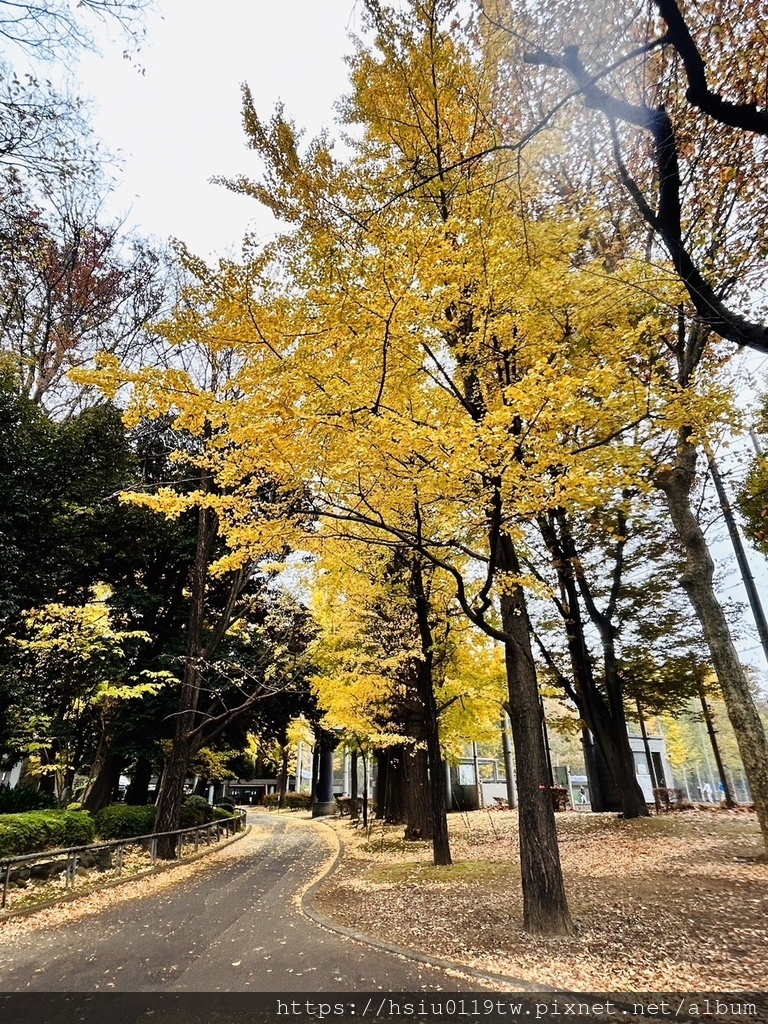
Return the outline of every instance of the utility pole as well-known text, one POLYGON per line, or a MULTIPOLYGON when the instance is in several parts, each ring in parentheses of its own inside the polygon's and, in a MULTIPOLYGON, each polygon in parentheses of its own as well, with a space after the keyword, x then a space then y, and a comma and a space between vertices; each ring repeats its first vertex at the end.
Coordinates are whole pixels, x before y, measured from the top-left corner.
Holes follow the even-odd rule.
POLYGON ((510 726, 508 716, 505 709, 502 709, 500 726, 502 739, 508 806, 512 810, 516 805, 515 779, 514 777, 512 748, 509 731, 510 726))
POLYGON ((747 558, 746 552, 716 463, 710 446, 705 443, 705 449, 711 474, 736 557, 742 579, 748 598, 766 661, 768 661, 768 624, 747 558))
POLYGON ((479 764, 477 743, 473 741, 472 746, 473 767, 475 780, 476 797, 478 809, 484 809, 484 801, 482 787, 482 783, 479 771, 479 764))
POLYGON ((729 810, 736 806, 724 766, 716 737, 716 732, 709 707, 706 700, 706 696, 703 684, 699 684, 699 695, 704 719, 709 736, 723 791, 724 800, 729 810))
POLYGON ((652 754, 646 728, 645 719, 641 707, 639 698, 636 698, 636 707, 649 773, 652 788, 654 803, 657 814, 662 811, 659 791, 659 785, 652 758, 652 754))

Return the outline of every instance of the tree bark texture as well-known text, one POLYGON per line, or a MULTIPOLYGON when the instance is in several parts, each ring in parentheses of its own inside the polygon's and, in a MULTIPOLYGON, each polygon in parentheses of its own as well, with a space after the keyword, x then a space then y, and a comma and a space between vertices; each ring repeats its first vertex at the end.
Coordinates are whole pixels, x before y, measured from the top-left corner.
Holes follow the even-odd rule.
POLYGON ((420 732, 422 736, 404 745, 403 773, 405 816, 405 830, 404 839, 409 840, 431 840, 433 831, 430 798, 430 787, 426 747, 423 736, 422 720, 415 723, 409 723, 409 735, 413 736, 414 732, 420 732))
POLYGON ((424 573, 420 558, 414 552, 411 562, 409 586, 416 614, 421 656, 414 664, 414 689, 419 708, 425 749, 427 812, 427 829, 423 837, 431 839, 433 848, 433 862, 437 867, 451 864, 450 844, 448 831, 443 762, 440 746, 438 713, 434 681, 434 641, 430 616, 430 604, 425 583, 424 573))
MULTIPOLYGON (((574 931, 567 903, 560 861, 553 803, 547 777, 547 762, 543 739, 542 716, 536 673, 530 642, 530 626, 524 594, 520 586, 502 593, 500 604, 502 627, 508 639, 504 646, 509 696, 507 707, 512 729, 518 789, 520 850, 525 929, 533 934, 548 935, 569 935, 574 931)), ((519 575, 520 569, 513 541, 503 533, 500 537, 500 569, 519 575)))
POLYGON ((731 638, 727 620, 713 588, 714 567, 703 531, 691 509, 690 495, 695 477, 697 453, 685 432, 678 439, 677 457, 674 466, 657 473, 656 483, 663 492, 675 530, 685 552, 686 564, 681 582, 690 600, 701 626, 722 692, 727 712, 735 733, 741 757, 752 794, 765 847, 765 855, 768 856, 768 740, 752 697, 746 677, 731 638))
POLYGON ((406 822, 404 764, 404 749, 402 745, 392 745, 384 751, 386 763, 383 791, 383 817, 386 822, 393 824, 401 824, 406 822))
POLYGON ((119 782, 120 775, 124 765, 124 756, 110 753, 100 760, 95 776, 83 802, 83 808, 93 814, 110 803, 114 791, 119 782))

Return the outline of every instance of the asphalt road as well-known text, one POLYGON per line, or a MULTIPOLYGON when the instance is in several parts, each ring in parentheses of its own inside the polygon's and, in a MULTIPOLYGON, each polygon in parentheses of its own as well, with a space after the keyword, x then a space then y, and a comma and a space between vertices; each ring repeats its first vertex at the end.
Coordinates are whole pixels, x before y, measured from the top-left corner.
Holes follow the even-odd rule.
POLYGON ((232 993, 326 992, 343 993, 460 991, 462 982, 440 971, 367 946, 321 928, 301 913, 295 898, 329 857, 329 845, 315 827, 288 825, 283 817, 258 814, 256 832, 235 844, 238 855, 161 893, 132 900, 77 921, 29 934, 11 943, 0 935, 0 1018, 4 992, 137 993, 227 992, 232 993))

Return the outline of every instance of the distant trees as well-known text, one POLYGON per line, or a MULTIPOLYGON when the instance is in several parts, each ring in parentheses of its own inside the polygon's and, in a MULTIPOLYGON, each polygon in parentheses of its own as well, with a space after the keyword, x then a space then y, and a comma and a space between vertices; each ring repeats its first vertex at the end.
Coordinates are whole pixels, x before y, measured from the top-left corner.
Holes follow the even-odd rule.
POLYGON ((7 170, 0 180, 0 354, 6 367, 16 374, 26 395, 61 418, 88 400, 81 389, 66 383, 67 371, 89 363, 97 351, 113 351, 135 363, 140 360, 147 326, 160 311, 164 292, 162 258, 138 238, 125 237, 118 224, 103 223, 99 214, 101 181, 89 170, 80 168, 53 190, 46 184, 47 198, 16 170, 7 170))
POLYGON ((14 58, 24 56, 43 66, 56 60, 74 60, 82 50, 96 49, 95 27, 106 27, 123 35, 127 44, 126 55, 138 45, 143 34, 143 15, 153 0, 83 0, 75 6, 65 1, 18 3, 13 0, 0 0, 0 41, 4 43, 0 61, 0 164, 30 172, 39 181, 47 176, 58 177, 61 183, 76 168, 87 166, 93 169, 104 161, 88 124, 87 111, 81 99, 58 91, 43 75, 18 71, 14 65, 14 58))
MULTIPOLYGON (((86 364, 98 350, 115 351, 135 362, 140 358, 144 329, 158 312, 163 298, 165 273, 160 254, 140 238, 125 231, 119 219, 105 216, 103 207, 111 186, 104 167, 110 162, 90 128, 87 108, 80 99, 58 93, 50 83, 29 73, 18 75, 8 61, 0 59, 0 357, 4 366, 16 374, 24 392, 59 418, 69 415, 87 396, 64 381, 68 369, 86 364)), ((131 46, 137 43, 142 33, 142 17, 151 0, 86 0, 75 7, 62 0, 46 3, 13 3, 3 0, 0 4, 0 40, 7 40, 7 52, 25 53, 41 65, 56 59, 74 59, 80 49, 95 47, 93 29, 98 24, 122 31, 131 46)))

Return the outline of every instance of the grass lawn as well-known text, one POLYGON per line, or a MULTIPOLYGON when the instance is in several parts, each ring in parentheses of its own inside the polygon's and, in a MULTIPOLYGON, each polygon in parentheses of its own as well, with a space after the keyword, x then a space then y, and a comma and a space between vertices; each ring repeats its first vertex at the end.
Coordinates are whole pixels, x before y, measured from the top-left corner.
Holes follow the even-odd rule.
POLYGON ((332 821, 346 849, 340 869, 322 886, 317 898, 318 909, 337 921, 432 955, 543 985, 586 991, 765 991, 768 987, 768 864, 748 859, 762 850, 755 814, 723 810, 679 812, 628 822, 609 814, 565 813, 557 815, 561 856, 572 915, 578 926, 576 936, 566 939, 535 939, 523 932, 516 813, 495 810, 449 815, 454 865, 445 869, 432 866, 430 844, 403 842, 402 827, 375 822, 367 831, 339 818, 332 821))

